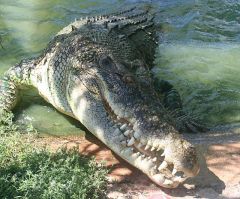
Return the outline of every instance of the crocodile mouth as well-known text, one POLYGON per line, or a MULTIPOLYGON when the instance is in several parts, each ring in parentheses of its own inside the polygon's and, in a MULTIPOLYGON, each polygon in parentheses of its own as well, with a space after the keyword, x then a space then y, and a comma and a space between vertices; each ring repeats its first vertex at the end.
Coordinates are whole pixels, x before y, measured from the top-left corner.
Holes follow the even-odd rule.
POLYGON ((120 145, 122 146, 120 151, 117 151, 121 157, 145 173, 152 180, 157 184, 163 187, 169 188, 173 188, 177 187, 180 183, 184 182, 188 177, 192 177, 197 175, 199 171, 198 165, 191 169, 182 167, 179 167, 179 164, 175 164, 176 162, 171 161, 171 158, 165 158, 171 154, 166 150, 166 146, 160 145, 157 146, 148 141, 137 128, 136 125, 137 125, 135 120, 130 118, 120 117, 118 111, 113 109, 109 102, 103 97, 103 104, 109 118, 113 123, 114 130, 113 135, 117 137, 117 142, 121 143, 115 143, 116 145, 120 145))

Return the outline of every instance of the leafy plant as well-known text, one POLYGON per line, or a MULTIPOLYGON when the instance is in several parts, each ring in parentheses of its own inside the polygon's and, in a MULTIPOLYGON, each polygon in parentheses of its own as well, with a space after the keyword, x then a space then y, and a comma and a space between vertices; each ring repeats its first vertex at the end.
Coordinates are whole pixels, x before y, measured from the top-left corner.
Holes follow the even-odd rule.
POLYGON ((97 163, 94 159, 83 156, 79 154, 76 148, 69 150, 63 148, 54 153, 50 152, 48 149, 31 144, 31 135, 25 136, 17 131, 18 128, 10 121, 12 119, 10 115, 5 122, 6 125, 1 124, 0 141, 0 199, 11 199, 15 198, 30 199, 89 199, 106 198, 106 177, 107 171, 102 164, 97 163), (7 130, 12 133, 7 134, 7 130))

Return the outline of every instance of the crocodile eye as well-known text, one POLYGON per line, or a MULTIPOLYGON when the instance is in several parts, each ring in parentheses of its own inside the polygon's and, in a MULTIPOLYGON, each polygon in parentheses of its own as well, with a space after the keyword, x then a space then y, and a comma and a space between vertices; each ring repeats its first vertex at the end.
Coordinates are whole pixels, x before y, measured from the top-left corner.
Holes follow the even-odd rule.
POLYGON ((135 83, 135 80, 133 75, 129 74, 125 74, 123 77, 123 81, 127 83, 131 84, 135 83))
POLYGON ((110 57, 106 56, 107 57, 103 57, 100 61, 100 65, 106 67, 107 66, 111 66, 112 64, 112 59, 110 57))

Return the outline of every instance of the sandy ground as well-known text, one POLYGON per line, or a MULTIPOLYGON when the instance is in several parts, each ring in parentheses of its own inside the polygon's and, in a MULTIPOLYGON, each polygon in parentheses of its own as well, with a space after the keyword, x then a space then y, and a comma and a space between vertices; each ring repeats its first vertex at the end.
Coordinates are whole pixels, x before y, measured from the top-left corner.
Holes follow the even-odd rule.
POLYGON ((42 143, 46 143, 53 151, 62 146, 72 147, 76 145, 79 149, 80 153, 90 155, 88 156, 94 155, 98 161, 105 161, 106 164, 111 170, 109 177, 111 181, 108 188, 108 197, 111 199, 144 199, 197 198, 208 198, 215 199, 219 198, 240 199, 240 134, 239 130, 234 129, 231 131, 227 130, 227 131, 221 128, 204 134, 190 135, 185 137, 196 144, 201 165, 201 170, 198 176, 188 180, 181 186, 175 189, 167 189, 159 187, 154 184, 142 173, 111 152, 108 148, 95 138, 93 136, 89 135, 78 137, 46 137, 40 139, 42 143))

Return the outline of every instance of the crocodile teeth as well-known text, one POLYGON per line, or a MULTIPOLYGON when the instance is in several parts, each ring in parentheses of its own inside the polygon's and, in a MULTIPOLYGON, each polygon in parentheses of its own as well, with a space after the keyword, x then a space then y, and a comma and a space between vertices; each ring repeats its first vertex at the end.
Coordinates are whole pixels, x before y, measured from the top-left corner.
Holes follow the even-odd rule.
POLYGON ((146 145, 145 150, 147 150, 151 147, 149 145, 146 145))
POLYGON ((127 126, 127 124, 123 124, 120 128, 120 130, 125 130, 127 126))
POLYGON ((137 131, 134 132, 134 136, 136 139, 140 138, 141 134, 140 136, 140 133, 137 131))
POLYGON ((168 165, 169 164, 165 161, 164 160, 158 168, 159 171, 161 171, 161 170, 166 168, 168 165))
POLYGON ((133 126, 133 130, 136 130, 138 125, 136 121, 133 126))
POLYGON ((137 147, 140 148, 144 145, 143 144, 142 145, 140 141, 137 147))
POLYGON ((138 153, 134 153, 133 155, 132 153, 132 157, 136 158, 140 155, 138 153))
POLYGON ((175 175, 177 173, 177 169, 174 168, 172 172, 172 175, 175 175))
POLYGON ((135 140, 133 136, 128 142, 127 146, 132 146, 135 142, 135 140))
POLYGON ((155 157, 151 160, 154 162, 156 162, 157 161, 157 157, 155 157))
POLYGON ((165 156, 165 152, 164 151, 161 155, 162 157, 165 156))
POLYGON ((173 184, 173 181, 169 180, 170 179, 165 179, 164 183, 162 184, 166 185, 170 185, 173 184))
POLYGON ((145 155, 141 155, 141 158, 145 158, 145 155))
POLYGON ((159 151, 163 148, 160 147, 156 149, 158 150, 156 151, 159 151))
POLYGON ((152 146, 151 151, 154 151, 155 149, 155 147, 153 147, 152 146))
POLYGON ((130 134, 130 130, 128 130, 124 132, 124 135, 127 136, 130 134))

